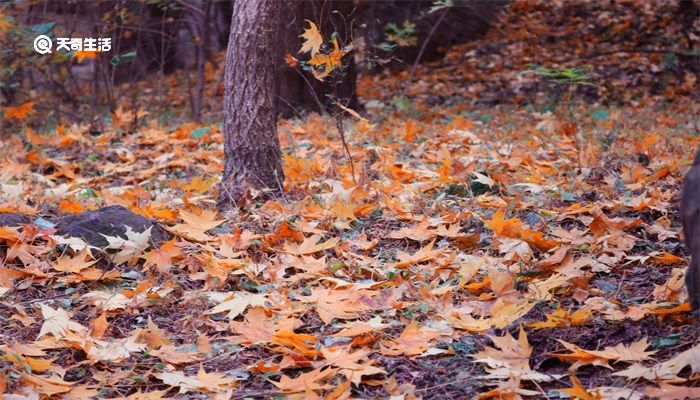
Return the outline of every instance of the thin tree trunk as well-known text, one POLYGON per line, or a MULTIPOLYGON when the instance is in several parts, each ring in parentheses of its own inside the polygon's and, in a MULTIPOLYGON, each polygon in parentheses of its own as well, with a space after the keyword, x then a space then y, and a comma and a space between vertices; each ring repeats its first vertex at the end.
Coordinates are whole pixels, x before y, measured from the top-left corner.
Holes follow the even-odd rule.
POLYGON ((201 122, 201 118, 203 103, 203 95, 205 83, 205 63, 208 53, 209 22, 212 0, 202 0, 196 3, 191 3, 181 0, 179 4, 184 5, 190 12, 186 19, 186 25, 195 48, 195 61, 194 65, 195 73, 195 84, 193 89, 190 80, 189 71, 185 74, 187 78, 189 100, 193 118, 197 122, 201 122))
POLYGON ((219 196, 219 205, 237 204, 243 200, 248 188, 282 190, 283 175, 281 163, 281 151, 276 129, 276 116, 274 95, 276 86, 275 77, 275 44, 277 40, 275 34, 281 25, 280 3, 276 0, 255 0, 234 2, 230 37, 227 51, 224 84, 225 91, 224 106, 224 141, 225 163, 219 196))

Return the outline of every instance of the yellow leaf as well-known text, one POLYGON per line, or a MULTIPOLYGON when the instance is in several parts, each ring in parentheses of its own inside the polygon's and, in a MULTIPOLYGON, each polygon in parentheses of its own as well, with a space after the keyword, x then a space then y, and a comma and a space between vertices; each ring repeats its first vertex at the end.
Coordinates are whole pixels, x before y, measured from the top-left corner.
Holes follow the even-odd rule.
POLYGON ((324 242, 320 243, 321 235, 314 235, 304 239, 304 241, 300 244, 285 243, 283 251, 284 251, 290 254, 301 255, 307 255, 335 247, 339 243, 339 238, 332 238, 324 242))
POLYGON ((365 122, 369 122, 366 118, 362 117, 358 112, 340 103, 340 102, 336 101, 335 104, 340 108, 359 120, 365 122))
MULTIPOLYGON (((65 394, 62 398, 71 400, 76 399, 92 399, 97 398, 100 391, 97 387, 90 384, 83 384, 85 385, 77 386, 73 387, 69 392, 65 394)), ((153 398, 145 396, 137 397, 138 400, 157 400, 157 398, 153 398)), ((128 399, 135 400, 136 398, 129 396, 128 399)))
POLYGON ((231 331, 238 335, 235 337, 235 341, 247 347, 253 344, 269 342, 275 334, 275 328, 271 320, 267 315, 263 307, 256 307, 250 309, 245 315, 243 322, 235 321, 231 321, 229 325, 231 331))
POLYGON ((479 394, 478 399, 481 400, 488 399, 507 400, 512 400, 523 399, 522 395, 527 396, 537 396, 541 394, 541 392, 521 388, 521 379, 514 377, 510 377, 507 381, 498 383, 498 385, 495 389, 479 394))
POLYGON ((594 355, 617 361, 630 362, 636 362, 645 361, 651 358, 652 355, 656 353, 656 350, 650 351, 645 351, 649 346, 646 337, 628 345, 621 343, 612 347, 607 347, 604 349, 599 351, 593 350, 584 350, 587 352, 594 355))
POLYGON ((119 310, 127 308, 135 301, 121 293, 116 293, 105 290, 97 290, 85 294, 80 297, 84 302, 96 306, 99 310, 110 311, 119 310))
POLYGON ((700 398, 700 387, 677 386, 662 382, 660 382, 658 388, 649 386, 645 389, 644 394, 650 398, 667 399, 695 399, 700 398))
POLYGON ((215 220, 217 212, 214 210, 204 210, 198 215, 182 210, 178 213, 185 223, 176 225, 168 228, 167 229, 188 239, 200 242, 206 242, 216 239, 205 232, 225 222, 225 220, 215 220))
POLYGON ((350 398, 351 396, 351 383, 348 379, 340 384, 331 392, 325 396, 326 400, 336 400, 350 398))
POLYGON ((166 345, 170 345, 171 341, 166 337, 166 333, 162 330, 154 323, 150 317, 149 317, 146 328, 140 329, 137 333, 139 340, 146 343, 149 347, 155 349, 161 346, 166 345))
POLYGON ((477 319, 466 313, 456 311, 449 315, 445 316, 446 321, 450 323, 453 327, 471 332, 484 332, 492 328, 492 321, 485 318, 477 319))
POLYGON ((46 378, 39 376, 23 373, 21 375, 21 380, 31 385, 41 394, 50 396, 61 393, 65 393, 71 390, 72 382, 67 382, 57 377, 52 377, 46 378))
POLYGON ((164 362, 176 365, 181 364, 185 364, 201 360, 203 355, 197 351, 183 351, 175 346, 171 345, 162 345, 159 349, 151 351, 150 354, 159 358, 164 362))
POLYGON ((424 247, 417 251, 413 254, 411 254, 398 250, 397 253, 398 262, 391 264, 392 267, 397 268, 401 268, 406 267, 425 261, 431 260, 435 258, 442 251, 438 250, 433 251, 434 239, 424 247))
POLYGON ((622 362, 638 362, 645 361, 651 358, 655 351, 645 351, 650 346, 645 338, 629 345, 621 343, 613 347, 607 347, 602 350, 585 350, 573 344, 560 340, 558 341, 571 353, 553 353, 553 355, 563 361, 575 361, 568 370, 575 371, 580 367, 586 365, 600 366, 612 369, 608 363, 609 361, 622 362))
POLYGON ((317 67, 324 67, 324 73, 329 74, 337 67, 341 67, 341 58, 345 53, 339 50, 335 50, 328 54, 317 54, 312 57, 307 63, 311 65, 317 67))
POLYGON ((245 292, 237 292, 232 296, 219 304, 205 313, 208 314, 214 314, 228 311, 227 318, 232 319, 236 318, 239 315, 249 306, 255 307, 259 306, 264 307, 267 300, 266 294, 256 294, 245 292))
POLYGON ((367 321, 356 321, 348 322, 342 330, 332 335, 334 336, 339 337, 353 337, 367 334, 381 331, 390 327, 392 325, 383 323, 381 317, 377 316, 367 321))
POLYGON ((581 384, 579 380, 575 375, 571 375, 571 380, 573 387, 566 389, 558 389, 557 391, 567 394, 581 400, 595 400, 600 399, 600 396, 594 396, 589 393, 581 384))
POLYGON ((106 313, 103 312, 99 317, 94 319, 90 322, 91 328, 91 333, 93 337, 98 338, 102 337, 106 331, 109 326, 109 324, 106 317, 106 313))
POLYGON ((547 316, 547 320, 530 323, 528 326, 538 329, 555 327, 578 326, 583 325, 592 319, 590 308, 582 307, 571 314, 560 307, 559 308, 547 316))
POLYGON ((531 369, 529 363, 532 352, 532 348, 529 344, 526 333, 521 326, 518 340, 517 340, 506 331, 505 336, 489 336, 496 347, 485 346, 483 350, 473 355, 475 362, 484 363, 487 371, 489 379, 506 379, 513 377, 526 380, 546 382, 550 381, 560 376, 540 373, 531 369))
POLYGON ((179 394, 195 391, 216 392, 230 386, 235 382, 234 378, 227 377, 222 373, 213 372, 208 373, 201 367, 196 376, 188 376, 179 371, 165 372, 154 374, 156 378, 161 380, 164 384, 179 388, 179 394))
POLYGON ((304 30, 304 34, 300 35, 304 40, 302 46, 298 52, 303 53, 310 52, 312 56, 318 53, 323 43, 323 38, 315 23, 309 20, 304 20, 309 23, 310 27, 304 30))
POLYGON ((432 329, 419 327, 417 321, 412 321, 403 331, 398 339, 389 341, 387 345, 383 346, 382 350, 382 354, 390 356, 404 355, 411 356, 421 355, 428 350, 431 340, 439 336, 440 332, 432 329))
POLYGON ((349 221, 353 221, 357 219, 354 213, 355 209, 354 205, 344 203, 337 200, 332 203, 331 210, 337 217, 345 222, 349 221))
POLYGON ((103 340, 95 339, 84 348, 87 354, 89 359, 97 361, 108 361, 119 362, 131 357, 132 353, 140 352, 147 349, 147 345, 136 342, 136 337, 132 336, 121 339, 110 338, 109 340, 103 340))
POLYGON ((192 179, 188 184, 182 185, 182 189, 186 192, 192 192, 201 194, 206 192, 213 184, 217 182, 218 179, 215 175, 206 180, 203 176, 197 176, 192 179))
POLYGON ((90 256, 89 250, 86 246, 84 249, 75 255, 75 257, 71 257, 65 254, 60 257, 52 266, 56 271, 62 272, 73 273, 79 272, 95 264, 98 260, 90 260, 86 257, 90 256))
POLYGON ((324 370, 320 369, 316 369, 309 372, 299 374, 296 378, 290 378, 283 374, 279 382, 272 382, 282 391, 288 393, 295 393, 326 389, 331 386, 327 384, 321 384, 321 382, 327 378, 332 376, 336 373, 335 369, 329 368, 324 370))
POLYGON ((563 309, 559 306, 555 311, 547 315, 547 321, 538 321, 531 323, 527 324, 527 326, 537 329, 559 327, 568 326, 568 315, 567 311, 563 309))
POLYGON ((431 225, 428 219, 423 219, 419 224, 409 227, 404 227, 394 231, 388 233, 388 238, 395 239, 409 239, 420 242, 426 241, 435 238, 437 235, 437 231, 430 229, 431 225))
POLYGON ((189 212, 182 209, 179 214, 185 223, 197 229, 205 231, 212 229, 217 226, 226 221, 224 220, 215 220, 216 215, 218 211, 212 210, 204 210, 198 215, 189 212))
POLYGON ((48 141, 45 136, 41 135, 35 135, 30 127, 26 127, 25 130, 25 134, 30 143, 34 146, 36 146, 44 144, 48 141))
POLYGON ((375 361, 369 358, 371 351, 367 349, 361 349, 351 353, 350 347, 333 349, 327 348, 322 348, 321 351, 325 359, 325 365, 339 368, 339 373, 346 376, 353 384, 360 385, 363 376, 387 373, 384 369, 374 366, 375 361))
POLYGON ((79 332, 84 331, 87 329, 78 323, 70 320, 70 315, 64 310, 60 308, 58 309, 53 309, 45 304, 41 304, 41 310, 44 318, 44 322, 37 338, 40 338, 45 335, 50 333, 56 338, 62 338, 69 332, 79 332))
POLYGON ((33 372, 39 372, 39 373, 51 370, 56 367, 51 363, 57 358, 45 359, 30 357, 26 357, 25 360, 33 372))

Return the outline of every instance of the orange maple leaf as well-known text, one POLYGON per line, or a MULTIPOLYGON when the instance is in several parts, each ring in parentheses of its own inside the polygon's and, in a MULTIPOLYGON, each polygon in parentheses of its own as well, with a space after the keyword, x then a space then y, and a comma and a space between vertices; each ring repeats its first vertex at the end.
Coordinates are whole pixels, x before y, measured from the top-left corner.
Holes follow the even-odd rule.
POLYGON ((542 251, 546 251, 557 245, 557 241, 545 238, 542 233, 530 230, 524 227, 522 221, 516 217, 505 219, 505 210, 501 208, 493 215, 492 219, 486 222, 486 226, 494 231, 498 235, 510 238, 519 239, 524 241, 542 251))
POLYGON ((435 240, 433 240, 424 247, 420 249, 413 254, 411 254, 398 250, 396 255, 398 262, 391 264, 392 267, 397 268, 403 268, 426 261, 432 260, 440 254, 442 253, 442 250, 433 250, 435 240))
MULTIPOLYGON (((309 372, 299 374, 296 378, 290 378, 283 374, 279 382, 273 382, 279 389, 287 393, 293 393, 306 392, 307 395, 316 390, 328 389, 331 385, 320 383, 335 374, 338 370, 331 368, 326 369, 316 369, 309 372)), ((311 396, 307 396, 309 399, 311 396)))
POLYGON ((284 349, 298 354, 305 357, 315 357, 320 354, 316 346, 318 341, 315 336, 307 334, 302 334, 287 330, 280 330, 272 339, 270 342, 284 349))
POLYGON ((218 179, 215 175, 207 179, 203 176, 195 176, 189 183, 182 185, 182 189, 187 192, 193 192, 201 194, 205 193, 213 184, 217 182, 218 179))
POLYGON ((403 331, 398 339, 388 341, 387 345, 383 346, 381 353, 390 356, 402 355, 414 356, 422 354, 430 347, 430 341, 439 336, 440 334, 438 331, 424 327, 419 327, 417 321, 412 321, 403 331))
POLYGON ((88 249, 87 247, 73 257, 67 255, 63 255, 52 264, 52 268, 59 272, 78 273, 97 263, 97 260, 92 260, 88 249))
POLYGON ((559 307, 553 312, 547 315, 547 321, 538 321, 528 324, 528 326, 537 329, 557 327, 576 326, 582 325, 593 319, 590 313, 590 309, 583 307, 572 313, 571 313, 559 307))
POLYGON ((21 378, 23 382, 33 387, 36 392, 49 396, 57 394, 69 392, 71 389, 72 382, 68 382, 63 380, 58 377, 46 377, 38 376, 26 373, 22 373, 21 378))
POLYGON ((175 238, 163 244, 160 248, 152 250, 140 257, 145 260, 144 264, 144 268, 154 265, 160 272, 167 272, 172 265, 172 259, 181 255, 181 249, 176 245, 175 238))
POLYGON ((18 120, 24 120, 27 115, 31 115, 37 112, 33 109, 35 102, 31 101, 16 107, 3 107, 4 113, 3 119, 8 120, 11 118, 14 118, 18 120))
POLYGON ((84 210, 83 206, 79 203, 75 201, 67 199, 62 199, 59 205, 59 210, 63 213, 73 214, 82 212, 84 210))
POLYGON ((272 320, 267 314, 263 307, 253 307, 245 315, 243 322, 235 321, 230 321, 230 330, 236 334, 234 341, 247 347, 254 344, 270 342, 275 335, 275 328, 272 320))
POLYGON ((2 33, 7 30, 12 26, 12 24, 6 17, 3 11, 0 10, 0 33, 2 33))
POLYGON ((286 243, 283 249, 284 252, 297 255, 304 255, 311 254, 335 247, 341 239, 337 238, 331 238, 324 242, 320 243, 322 235, 314 235, 305 239, 302 243, 298 245, 296 244, 286 243))
POLYGON ((95 59, 97 56, 97 52, 93 51, 76 51, 73 55, 73 56, 77 61, 78 63, 82 62, 85 58, 91 59, 95 59))
POLYGON ((297 59, 288 52, 284 55, 285 62, 289 67, 294 68, 298 66, 298 59, 297 59))
POLYGON ((663 252, 659 255, 653 255, 651 256, 657 263, 662 264, 669 265, 678 264, 684 260, 680 257, 676 256, 667 252, 663 252))

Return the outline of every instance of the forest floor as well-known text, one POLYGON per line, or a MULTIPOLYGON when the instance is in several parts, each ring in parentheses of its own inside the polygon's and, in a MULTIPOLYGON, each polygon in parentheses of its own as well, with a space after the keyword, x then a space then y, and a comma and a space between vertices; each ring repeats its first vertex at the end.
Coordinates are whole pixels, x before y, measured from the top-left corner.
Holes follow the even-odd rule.
MULTIPOLYGON (((497 27, 484 41, 451 49, 444 60, 421 65, 401 96, 408 71, 362 76, 358 85, 366 119, 347 114, 345 121, 351 164, 332 118, 313 114, 278 122, 286 178, 284 194, 272 200, 257 192, 241 210, 217 210, 214 202, 223 159, 221 128, 213 112, 210 125, 185 121, 185 103, 172 104, 169 113, 139 109, 139 126, 132 126, 135 111, 121 106, 97 131, 80 124, 56 127, 45 135, 31 130, 3 139, 0 178, 0 212, 30 215, 31 223, 0 228, 0 313, 6 318, 0 326, 0 393, 14 393, 8 399, 54 396, 58 398, 331 398, 492 398, 667 399, 700 398, 696 375, 700 368, 700 329, 688 313, 683 278, 688 261, 678 218, 679 189, 699 141, 696 81, 682 68, 657 69, 668 60, 644 58, 644 72, 613 55, 600 61, 590 80, 595 85, 573 93, 570 115, 559 91, 536 76, 519 74, 532 61, 526 48, 511 49, 497 27), (56 215, 75 214, 117 204, 153 220, 170 233, 165 242, 154 244, 150 233, 105 238, 111 245, 99 249, 55 231, 56 215), (493 60, 512 56, 510 69, 493 60), (636 78, 654 70, 658 79, 636 78), (603 82, 595 77, 614 69, 603 82)), ((181 75, 167 77, 168 98, 185 99, 181 75)), ((141 93, 151 94, 161 82, 139 82, 141 93)), ((509 13, 502 21, 521 36, 516 24, 509 13)))

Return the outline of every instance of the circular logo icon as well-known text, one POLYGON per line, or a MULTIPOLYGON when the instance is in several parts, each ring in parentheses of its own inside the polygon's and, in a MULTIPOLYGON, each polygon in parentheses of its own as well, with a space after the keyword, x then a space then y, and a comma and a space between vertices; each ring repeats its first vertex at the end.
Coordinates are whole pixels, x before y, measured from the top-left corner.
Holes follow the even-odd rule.
POLYGON ((52 42, 51 38, 45 35, 40 35, 35 38, 34 43, 34 48, 37 53, 42 54, 46 54, 51 53, 52 46, 52 42))

